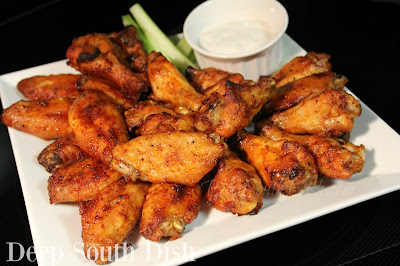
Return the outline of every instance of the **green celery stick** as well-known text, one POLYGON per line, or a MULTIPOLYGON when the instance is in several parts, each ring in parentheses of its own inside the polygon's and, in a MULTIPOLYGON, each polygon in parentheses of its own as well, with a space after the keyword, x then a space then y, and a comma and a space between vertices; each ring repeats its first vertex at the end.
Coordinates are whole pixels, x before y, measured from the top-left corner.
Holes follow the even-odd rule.
POLYGON ((139 40, 143 43, 144 49, 145 49, 147 53, 149 53, 155 50, 153 46, 148 40, 141 29, 132 17, 131 15, 127 14, 122 16, 122 22, 125 27, 129 26, 133 26, 136 28, 139 40))

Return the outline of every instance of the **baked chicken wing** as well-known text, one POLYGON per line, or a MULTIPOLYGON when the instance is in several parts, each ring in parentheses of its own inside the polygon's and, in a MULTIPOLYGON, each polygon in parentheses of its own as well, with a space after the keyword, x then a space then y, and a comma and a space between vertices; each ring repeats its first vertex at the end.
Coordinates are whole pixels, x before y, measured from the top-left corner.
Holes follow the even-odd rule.
POLYGON ((263 187, 262 182, 254 167, 238 158, 238 157, 234 152, 230 152, 228 156, 220 160, 217 173, 211 182, 206 194, 207 204, 213 206, 220 211, 229 212, 240 215, 249 214, 257 214, 258 210, 262 207, 263 201, 263 187))
POLYGON ((21 100, 4 109, 1 118, 2 122, 7 126, 36 136, 46 140, 52 140, 68 134, 73 131, 68 122, 68 111, 70 106, 73 102, 73 99, 69 98, 53 98, 55 99, 41 100, 31 100, 29 101, 21 100))
POLYGON ((153 94, 152 99, 159 101, 166 102, 178 107, 184 107, 192 111, 197 111, 200 107, 202 102, 205 98, 205 96, 197 92, 175 66, 171 63, 160 53, 153 52, 148 55, 148 74, 153 94))
POLYGON ((274 74, 272 76, 276 81, 276 87, 282 86, 289 82, 314 74, 319 73, 330 71, 332 67, 331 63, 329 61, 330 57, 328 54, 322 53, 309 52, 304 56, 300 56, 296 57, 290 61, 274 74))
POLYGON ((91 200, 79 203, 79 211, 81 216, 82 232, 82 238, 84 245, 84 252, 88 259, 98 264, 105 264, 112 259, 114 252, 123 242, 132 231, 139 220, 147 192, 150 184, 139 182, 126 181, 123 179, 119 179, 108 186, 103 190, 96 197, 91 200))
POLYGON ((94 158, 100 160, 106 164, 111 163, 112 149, 117 145, 123 143, 129 140, 129 136, 126 124, 123 115, 119 109, 110 98, 100 91, 94 90, 85 90, 82 94, 71 106, 68 115, 70 125, 81 148, 87 153, 94 158))
POLYGON ((186 225, 191 223, 197 216, 200 210, 202 195, 201 186, 198 184, 192 187, 173 183, 162 183, 156 184, 152 184, 146 197, 142 212, 142 216, 140 222, 140 232, 142 236, 149 240, 158 242, 163 237, 169 237, 170 240, 174 240, 180 237, 185 228, 186 225))
POLYGON ((290 134, 280 130, 269 121, 265 121, 258 124, 259 131, 261 136, 269 138, 275 141, 294 141, 305 147, 314 157, 319 173, 327 177, 342 179, 348 179, 354 174, 360 172, 363 168, 365 160, 365 149, 364 145, 358 146, 338 138, 328 138, 315 135, 298 135, 290 134))
POLYGON ((182 131, 185 132, 195 132, 194 121, 194 115, 190 114, 178 115, 174 115, 166 113, 160 113, 158 114, 154 114, 147 117, 143 124, 134 132, 138 135, 145 135, 164 132, 182 131))
POLYGON ((239 147, 244 154, 248 162, 255 168, 265 185, 274 191, 278 191, 286 195, 293 195, 298 193, 305 188, 316 184, 318 176, 318 172, 313 157, 304 147, 293 141, 276 141, 263 137, 258 136, 242 131, 238 133, 239 147))
POLYGON ((18 90, 27 98, 31 100, 43 100, 56 98, 60 97, 77 98, 80 94, 79 89, 78 91, 76 84, 81 75, 73 74, 59 74, 57 75, 52 75, 46 76, 38 75, 40 76, 35 76, 21 80, 17 85, 18 90))
POLYGON ((214 168, 226 149, 226 144, 216 136, 210 136, 204 133, 198 132, 171 132, 167 133, 158 133, 137 137, 123 144, 118 145, 113 149, 112 158, 113 156, 112 167, 134 180, 138 179, 158 183, 169 182, 192 186, 196 184, 209 172, 214 168))
POLYGON ((295 106, 282 112, 276 112, 271 118, 275 125, 287 132, 295 134, 315 134, 330 137, 330 136, 337 137, 352 130, 354 126, 354 118, 360 116, 362 111, 360 102, 350 94, 343 90, 333 89, 328 89, 317 95, 305 99, 295 106))
POLYGON ((211 67, 202 69, 196 69, 192 67, 189 66, 186 71, 185 75, 187 79, 192 85, 196 90, 202 93, 208 88, 214 85, 219 81, 228 77, 232 74, 231 73, 211 67))
MULTIPOLYGON (((117 85, 121 91, 134 100, 138 100, 142 92, 147 90, 149 86, 146 69, 146 67, 137 67, 136 63, 147 59, 141 43, 137 37, 136 31, 134 27, 129 27, 118 33, 105 34, 101 33, 94 33, 75 38, 66 53, 69 65, 81 72, 81 73, 106 79, 117 85), (138 48, 128 49, 127 47, 132 47, 134 46, 138 48)), ((144 63, 137 63, 140 65, 144 63)))

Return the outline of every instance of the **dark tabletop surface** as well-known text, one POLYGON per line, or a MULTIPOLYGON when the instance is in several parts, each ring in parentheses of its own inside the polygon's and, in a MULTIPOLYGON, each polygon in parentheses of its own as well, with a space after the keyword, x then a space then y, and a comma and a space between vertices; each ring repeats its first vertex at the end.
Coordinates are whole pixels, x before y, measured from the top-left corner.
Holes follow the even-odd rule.
MULTIPOLYGON (((400 1, 355 1, 281 0, 282 4, 287 8, 290 18, 287 33, 305 49, 330 54, 334 71, 349 78, 348 87, 367 105, 395 130, 400 133, 400 123, 398 112, 399 71, 400 1)), ((400 190, 347 208, 239 245, 196 260, 196 265, 214 262, 267 264, 272 265, 397 265, 400 261, 400 190)), ((116 0, 107 2, 75 0, 35 0, 31 1, 1 0, 0 5, 0 33, 1 39, 0 74, 6 73, 63 59, 72 38, 91 32, 109 32, 122 30, 120 16, 127 13, 129 8, 135 1, 116 0)), ((22 192, 6 126, 0 124, 0 152, 1 224, 1 265, 5 264, 9 254, 7 242, 17 242, 26 248, 33 245, 22 192)), ((192 9, 202 1, 139 1, 147 12, 167 34, 174 34, 182 31, 184 19, 192 9)), ((24 257, 21 261, 9 265, 36 265, 24 257)))

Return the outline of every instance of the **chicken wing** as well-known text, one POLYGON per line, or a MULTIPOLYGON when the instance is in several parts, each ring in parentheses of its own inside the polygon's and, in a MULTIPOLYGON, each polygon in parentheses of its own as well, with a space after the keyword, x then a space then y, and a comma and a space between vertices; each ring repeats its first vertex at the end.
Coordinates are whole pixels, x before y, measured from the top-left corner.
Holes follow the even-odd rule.
POLYGON ((276 87, 280 87, 284 85, 289 82, 314 74, 319 73, 330 71, 332 67, 331 63, 329 61, 330 57, 328 54, 322 53, 309 52, 304 56, 300 56, 296 57, 286 64, 272 76, 276 81, 276 87))
POLYGON ((142 92, 148 90, 149 84, 146 71, 141 68, 137 69, 135 65, 136 60, 143 61, 143 52, 131 53, 136 50, 127 49, 126 46, 137 44, 141 51, 143 46, 137 38, 135 28, 131 27, 125 29, 117 34, 115 33, 108 34, 98 33, 88 34, 74 39, 71 45, 68 49, 66 55, 69 65, 84 74, 103 78, 109 80, 115 84, 128 96, 134 100, 138 100, 142 92))
POLYGON ((159 133, 136 137, 126 143, 117 146, 113 149, 112 158, 113 156, 112 167, 134 180, 138 179, 158 183, 169 182, 192 186, 199 182, 201 179, 217 165, 217 161, 221 158, 226 148, 226 144, 216 136, 210 136, 204 133, 198 132, 170 132, 168 133, 159 133))
POLYGON ((1 118, 2 122, 7 126, 36 136, 46 140, 52 140, 68 134, 73 131, 68 122, 68 111, 70 106, 73 102, 73 99, 69 98, 54 98, 56 99, 40 100, 31 100, 29 101, 21 100, 4 109, 1 118))
POLYGON ((119 179, 108 186, 103 190, 96 197, 91 200, 79 203, 79 212, 81 216, 82 232, 82 238, 84 245, 84 252, 88 259, 98 264, 105 264, 112 259, 114 253, 132 231, 139 220, 147 192, 150 184, 139 182, 126 181, 123 179, 119 179))
POLYGON ((122 177, 122 175, 118 172, 113 170, 101 162, 87 156, 86 158, 75 162, 65 167, 56 169, 55 171, 48 180, 48 190, 51 204, 55 203, 70 202, 76 202, 88 200, 94 197, 103 189, 108 185, 122 177))
POLYGON ((113 84, 109 81, 102 78, 95 77, 91 76, 83 75, 77 80, 77 87, 81 90, 85 90, 89 89, 94 90, 100 90, 112 99, 116 104, 120 106, 124 109, 127 109, 133 106, 136 102, 121 91, 117 86, 113 84))
POLYGON ((190 114, 182 115, 173 115, 166 113, 158 113, 160 114, 155 114, 148 116, 144 122, 135 132, 138 135, 145 135, 164 132, 182 131, 185 132, 195 132, 194 121, 194 115, 190 114))
POLYGON ((56 169, 65 167, 70 164, 88 157, 88 156, 80 147, 73 133, 68 134, 59 138, 55 141, 50 144, 39 154, 38 159, 39 164, 43 166, 48 172, 53 173, 56 169))
POLYGON ((348 81, 346 77, 337 74, 333 72, 324 72, 304 77, 288 83, 280 87, 275 90, 271 99, 268 103, 263 109, 268 113, 272 113, 274 112, 288 109, 296 105, 304 99, 312 95, 316 95, 322 92, 327 89, 344 89, 346 82, 348 81))
POLYGON ((56 75, 43 76, 41 75, 35 76, 21 80, 17 85, 18 90, 27 98, 31 100, 44 100, 56 98, 60 97, 77 98, 80 94, 79 90, 78 90, 76 85, 80 75, 74 74, 60 74, 56 75))
POLYGON ((169 240, 174 240, 180 237, 185 228, 186 225, 191 223, 197 216, 199 212, 201 204, 202 194, 201 186, 198 184, 192 187, 173 183, 161 183, 157 184, 152 184, 146 197, 142 212, 142 216, 140 222, 140 232, 142 236, 149 240, 158 242, 163 237, 170 237, 169 240))
POLYGON ((360 116, 362 110, 359 101, 350 94, 343 90, 332 89, 328 89, 317 95, 305 99, 295 106, 285 111, 275 113, 270 119, 281 129, 292 134, 315 134, 328 137, 338 137, 344 133, 350 132, 354 126, 354 118, 360 116))
POLYGON ((258 210, 262 207, 263 201, 263 187, 262 182, 254 167, 238 158, 238 157, 234 152, 230 152, 228 156, 220 160, 217 173, 211 182, 206 194, 207 204, 211 206, 212 205, 217 209, 224 212, 231 212, 234 214, 242 215, 247 214, 257 214, 258 210))
POLYGON ((126 124, 123 115, 110 98, 100 91, 94 90, 85 90, 82 94, 71 106, 68 115, 70 125, 81 148, 87 153, 94 158, 100 160, 106 164, 111 163, 112 149, 117 145, 123 143, 129 140, 129 136, 126 124))
POLYGON ((231 73, 211 67, 203 69, 196 69, 192 67, 189 66, 186 71, 185 75, 187 79, 196 90, 202 93, 203 92, 208 88, 214 85, 219 81, 226 78, 231 75, 231 73))
POLYGON ((244 81, 240 84, 232 82, 233 76, 231 76, 227 79, 223 79, 213 86, 208 88, 204 93, 207 97, 197 114, 195 118, 195 125, 196 129, 202 132, 210 133, 214 132, 224 138, 229 138, 240 130, 248 126, 254 117, 260 110, 265 103, 269 100, 270 93, 274 85, 273 79, 265 78, 254 84, 248 84, 244 81))
POLYGON ((269 121, 263 121, 258 124, 259 131, 261 136, 269 138, 275 141, 295 141, 306 148, 314 157, 319 173, 327 177, 342 179, 348 179, 354 174, 362 171, 365 160, 365 149, 364 145, 356 146, 350 142, 335 138, 326 138, 315 135, 298 135, 290 134, 280 130, 269 121))
POLYGON ((182 106, 192 111, 197 111, 200 107, 202 102, 205 98, 205 96, 197 92, 173 64, 168 61, 161 53, 152 52, 148 56, 148 74, 153 94, 152 97, 157 101, 166 102, 178 107, 182 106))
POLYGON ((296 142, 288 141, 276 141, 263 137, 258 136, 242 131, 238 133, 239 147, 243 152, 248 162, 255 168, 265 185, 274 190, 286 195, 293 195, 298 193, 305 188, 316 184, 318 176, 318 172, 312 155, 303 147, 296 142))

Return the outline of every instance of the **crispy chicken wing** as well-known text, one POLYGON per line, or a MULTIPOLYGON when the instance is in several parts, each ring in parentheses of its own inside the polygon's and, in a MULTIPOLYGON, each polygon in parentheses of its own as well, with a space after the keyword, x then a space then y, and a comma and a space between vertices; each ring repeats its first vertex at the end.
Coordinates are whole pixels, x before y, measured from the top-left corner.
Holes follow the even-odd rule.
POLYGON ((343 90, 333 89, 328 89, 317 95, 305 99, 295 106, 285 111, 275 113, 270 119, 281 129, 287 132, 295 134, 315 134, 330 137, 330 136, 337 137, 352 130, 354 126, 354 118, 360 116, 362 110, 359 101, 350 94, 343 90))
POLYGON ((122 177, 120 173, 111 169, 100 161, 98 161, 90 157, 86 157, 86 158, 75 162, 65 167, 56 169, 55 171, 48 180, 48 190, 51 204, 65 202, 76 202, 88 200, 94 197, 103 189, 108 185, 122 177))
POLYGON ((304 99, 312 95, 320 94, 322 92, 327 89, 344 89, 346 82, 348 81, 346 77, 337 74, 333 72, 324 72, 304 77, 288 83, 280 87, 275 90, 271 99, 268 103, 263 109, 269 113, 283 110, 288 109, 296 105, 304 99))
POLYGON ((211 182, 206 194, 207 204, 212 205, 218 210, 240 215, 249 214, 257 214, 258 210, 262 207, 263 201, 263 187, 262 182, 254 167, 238 158, 238 157, 234 152, 230 152, 228 156, 220 160, 217 173, 211 182))
POLYGON ((148 74, 153 94, 153 99, 164 102, 170 103, 175 106, 181 106, 193 111, 197 111, 200 107, 202 102, 205 98, 205 96, 197 92, 173 64, 168 61, 161 53, 152 52, 148 56, 148 74))
POLYGON ((88 156, 80 147, 73 133, 68 134, 59 138, 55 141, 50 144, 39 154, 38 159, 39 164, 43 166, 48 172, 53 173, 56 169, 65 167, 70 164, 88 157, 88 156))
POLYGON ((354 174, 360 172, 363 168, 365 160, 365 149, 364 145, 356 146, 350 142, 335 138, 326 138, 315 135, 298 135, 290 134, 280 130, 269 121, 263 121, 257 125, 261 136, 269 138, 275 141, 295 141, 310 151, 314 158, 319 172, 325 176, 333 178, 344 179, 348 179, 354 174))
POLYGON ((112 149, 117 145, 123 143, 129 140, 128 130, 122 114, 118 108, 109 97, 100 91, 94 90, 85 90, 82 94, 71 106, 68 115, 70 125, 81 148, 87 153, 94 158, 102 161, 106 164, 111 163, 112 149))
POLYGON ((174 115, 166 113, 158 113, 160 114, 155 114, 148 116, 144 122, 135 132, 138 135, 145 135, 164 132, 182 131, 185 132, 195 132, 194 121, 194 114, 178 115, 174 115))
POLYGON ((126 181, 123 179, 119 179, 108 186, 103 190, 96 197, 91 200, 79 203, 79 211, 81 216, 82 230, 82 238, 84 245, 84 252, 89 260, 94 261, 98 264, 104 264, 112 260, 112 256, 116 250, 133 230, 140 217, 147 192, 150 184, 139 182, 126 181))
MULTIPOLYGON (((65 54, 68 59, 68 64, 82 73, 103 78, 109 80, 115 84, 128 96, 134 100, 138 100, 142 92, 148 89, 149 85, 145 67, 136 67, 136 61, 143 61, 145 54, 140 50, 143 50, 142 45, 138 39, 135 28, 131 27, 116 33, 107 34, 99 33, 94 33, 75 38, 65 54), (136 45, 141 49, 126 49, 132 45, 136 45)), ((141 66, 143 63, 139 63, 141 66)))
POLYGON ((171 132, 167 133, 159 133, 136 137, 126 143, 116 146, 113 150, 113 159, 112 164, 113 168, 134 180, 138 178, 142 180, 157 183, 169 182, 192 186, 199 182, 201 179, 217 165, 217 161, 221 158, 226 148, 226 144, 216 136, 210 136, 204 133, 198 132, 171 132))
POLYGON ((298 193, 305 188, 316 184, 318 176, 318 172, 312 155, 303 147, 296 142, 290 141, 276 141, 263 137, 258 136, 242 131, 238 133, 239 147, 244 153, 247 160, 257 171, 265 185, 274 190, 286 195, 293 195, 298 193))
POLYGON ((208 88, 214 85, 219 81, 226 78, 231 75, 231 73, 211 67, 203 69, 196 69, 192 67, 189 66, 186 71, 185 75, 187 79, 192 85, 196 90, 202 93, 203 92, 208 88))
POLYGON ((59 74, 57 75, 52 75, 46 76, 38 75, 40 76, 35 76, 21 80, 17 85, 18 90, 27 98, 31 100, 44 100, 56 98, 60 97, 77 98, 80 94, 79 90, 78 90, 76 85, 80 75, 74 74, 59 74))
POLYGON ((94 90, 100 90, 112 99, 116 104, 120 106, 124 109, 127 109, 133 106, 136 102, 121 91, 117 86, 113 84, 109 81, 102 78, 95 77, 91 76, 83 75, 78 79, 77 83, 77 87, 81 90, 85 90, 89 89, 94 90))
POLYGON ((202 195, 201 186, 198 184, 192 187, 173 183, 163 183, 155 184, 153 183, 150 188, 145 201, 142 212, 142 216, 140 222, 140 232, 142 236, 149 240, 158 242, 163 237, 170 237, 169 240, 174 240, 180 237, 184 230, 186 225, 191 223, 197 216, 200 210, 202 195))
POLYGON ((323 72, 330 71, 332 67, 329 61, 330 57, 328 54, 322 53, 309 52, 304 56, 296 57, 286 64, 272 76, 276 81, 276 87, 280 87, 284 85, 289 82, 314 74, 323 72))
MULTIPOLYGON (((261 79, 259 83, 249 84, 242 80, 241 84, 232 82, 230 78, 234 79, 232 74, 228 79, 223 79, 213 86, 208 88, 204 93, 207 97, 197 114, 196 113, 195 124, 196 129, 202 132, 210 133, 214 132, 224 138, 228 138, 240 130, 248 126, 254 117, 261 109, 264 104, 269 100, 270 94, 274 84, 273 80, 268 78, 261 79)), ((239 81, 241 75, 236 75, 239 81)))
POLYGON ((52 140, 68 134, 73 131, 68 122, 68 110, 73 101, 71 98, 53 98, 55 99, 41 100, 31 100, 29 101, 21 100, 4 109, 1 118, 2 122, 7 126, 36 136, 46 140, 52 140))

